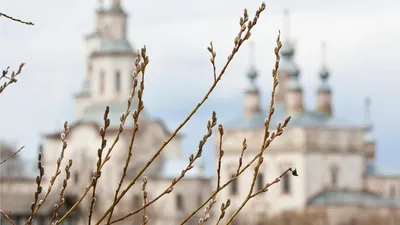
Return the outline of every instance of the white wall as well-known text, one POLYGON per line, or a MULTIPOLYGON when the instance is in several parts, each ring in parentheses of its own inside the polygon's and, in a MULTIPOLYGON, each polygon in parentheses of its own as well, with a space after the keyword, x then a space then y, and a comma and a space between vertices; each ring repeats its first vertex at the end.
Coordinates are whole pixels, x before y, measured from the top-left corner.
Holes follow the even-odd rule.
POLYGON ((132 56, 105 56, 92 59, 93 65, 93 70, 92 79, 90 90, 92 97, 93 102, 103 102, 113 100, 123 101, 125 102, 130 95, 132 86, 132 72, 134 69, 134 62, 135 58, 132 56), (115 75, 118 70, 121 74, 121 91, 116 93, 115 84, 115 75), (105 88, 104 93, 100 93, 100 75, 103 70, 105 74, 105 88))

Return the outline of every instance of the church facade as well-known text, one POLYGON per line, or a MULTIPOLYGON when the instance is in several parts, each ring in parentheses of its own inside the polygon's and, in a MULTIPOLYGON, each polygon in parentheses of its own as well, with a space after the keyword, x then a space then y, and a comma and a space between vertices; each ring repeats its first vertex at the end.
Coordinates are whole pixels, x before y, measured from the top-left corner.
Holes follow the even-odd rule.
MULTIPOLYGON (((357 124, 342 119, 339 115, 335 115, 332 100, 334 91, 329 84, 330 73, 324 56, 326 44, 322 45, 321 69, 318 75, 320 82, 315 94, 316 100, 314 109, 307 109, 303 103, 304 93, 300 80, 300 70, 295 60, 295 48, 289 37, 285 37, 281 49, 281 57, 278 75, 279 83, 275 97, 275 112, 271 121, 270 132, 274 132, 276 125, 291 116, 289 124, 282 136, 278 137, 265 152, 264 162, 260 169, 256 184, 261 184, 256 188, 261 189, 263 183, 271 182, 283 172, 290 167, 296 168, 300 174, 297 178, 288 174, 276 185, 270 188, 267 193, 252 200, 244 210, 244 221, 248 221, 254 224, 262 224, 266 219, 288 211, 315 213, 323 213, 326 220, 321 224, 337 224, 357 218, 362 214, 367 215, 371 212, 377 212, 387 217, 391 216, 393 224, 400 224, 400 174, 386 173, 381 171, 375 166, 376 144, 372 134, 372 124, 369 117, 370 99, 365 98, 365 124, 357 124)), ((268 116, 269 109, 263 109, 260 101, 269 101, 269 96, 260 96, 260 89, 255 80, 259 76, 255 65, 251 65, 248 71, 249 84, 244 93, 243 113, 225 125, 224 144, 224 166, 222 170, 223 180, 227 181, 235 174, 242 148, 243 137, 247 139, 247 147, 243 161, 248 162, 259 152, 264 134, 264 121, 268 116)), ((231 198, 232 202, 232 209, 239 207, 248 192, 253 176, 254 170, 250 169, 238 178, 231 189, 226 189, 221 195, 219 199, 231 198)), ((219 141, 217 137, 214 149, 217 160, 219 141)))
MULTIPOLYGON (((337 224, 359 213, 369 210, 400 215, 400 175, 382 173, 375 167, 376 143, 371 133, 372 125, 367 114, 365 124, 357 124, 341 119, 339 115, 335 115, 332 100, 334 92, 329 84, 330 73, 323 58, 321 71, 318 75, 321 83, 316 92, 315 109, 307 109, 303 103, 304 91, 300 82, 300 70, 295 61, 295 49, 289 37, 285 37, 281 52, 281 60, 278 74, 279 86, 276 95, 275 113, 271 122, 271 129, 290 115, 292 118, 284 134, 275 141, 266 152, 257 183, 264 184, 271 181, 289 167, 293 165, 299 172, 299 177, 285 176, 265 194, 251 200, 234 223, 239 224, 243 217, 247 224, 265 224, 266 219, 287 211, 315 211, 327 213, 330 224, 337 224)), ((99 128, 104 124, 103 117, 106 106, 110 107, 109 119, 111 123, 106 135, 109 146, 118 132, 121 114, 125 112, 132 87, 132 75, 137 52, 128 40, 127 31, 128 17, 119 0, 113 0, 110 7, 101 7, 96 11, 94 32, 86 36, 86 62, 85 81, 80 92, 75 95, 76 120, 71 124, 64 160, 73 159, 64 208, 60 209, 60 215, 79 198, 90 180, 97 162, 97 151, 100 146, 99 128)), ((235 173, 241 152, 243 137, 247 138, 248 149, 243 159, 245 164, 258 153, 264 132, 264 121, 269 110, 261 107, 262 95, 255 79, 259 76, 255 65, 251 65, 248 72, 249 86, 244 92, 243 113, 225 125, 224 146, 225 153, 221 170, 222 182, 227 181, 235 173)), ((178 224, 209 195, 215 184, 215 177, 207 176, 200 161, 188 173, 171 194, 166 195, 148 211, 151 224, 178 224)), ((104 172, 98 182, 96 202, 93 217, 93 223, 103 214, 112 203, 125 161, 133 127, 133 119, 130 115, 110 160, 105 166, 104 172)), ((141 169, 159 146, 169 137, 170 133, 161 120, 153 118, 144 109, 139 120, 140 128, 136 137, 133 157, 128 170, 125 185, 141 169)), ((170 185, 172 179, 177 178, 188 163, 182 156, 182 137, 178 135, 147 170, 149 199, 153 199, 170 185)), ((20 225, 30 216, 30 206, 36 186, 33 180, 1 176, 2 209, 20 225)), ((252 167, 219 194, 213 215, 218 215, 221 202, 231 199, 228 215, 241 204, 248 191, 253 173, 252 167)), ((44 178, 44 192, 56 168, 62 145, 59 131, 45 135, 40 150, 46 172, 44 178)), ((115 210, 113 218, 118 218, 141 206, 143 193, 138 185, 129 191, 115 210)), ((38 224, 48 223, 64 177, 63 172, 53 188, 53 193, 36 218, 38 224)), ((81 205, 66 223, 71 224, 87 224, 90 197, 86 197, 81 205)), ((187 224, 195 224, 205 212, 201 211, 187 224)), ((215 137, 215 158, 217 162, 219 138, 215 137)), ((122 222, 130 225, 141 218, 133 217, 122 222)), ((130 107, 131 113, 137 108, 137 98, 130 107)), ((369 101, 367 97, 365 111, 369 113, 369 101)), ((2 219, 1 224, 7 223, 2 219)))

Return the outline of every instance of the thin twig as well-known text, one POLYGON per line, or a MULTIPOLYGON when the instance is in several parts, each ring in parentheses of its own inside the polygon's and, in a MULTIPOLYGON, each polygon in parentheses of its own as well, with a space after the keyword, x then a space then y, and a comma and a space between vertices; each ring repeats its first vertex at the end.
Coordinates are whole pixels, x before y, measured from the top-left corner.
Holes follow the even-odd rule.
MULTIPOLYGON (((120 120, 121 122, 118 131, 117 135, 116 135, 112 144, 102 162, 101 165, 100 169, 104 169, 103 168, 107 162, 111 159, 111 154, 114 148, 118 142, 121 135, 124 129, 124 126, 130 113, 130 109, 133 99, 134 99, 135 89, 131 89, 131 96, 129 96, 125 113, 122 114, 120 120)), ((83 200, 86 196, 92 187, 93 183, 91 179, 90 182, 88 186, 86 186, 82 194, 78 200, 62 217, 59 221, 60 223, 68 216, 72 213, 83 200)), ((133 79, 133 88, 137 87, 137 79, 133 79)), ((140 61, 139 56, 135 62, 136 67, 139 65, 140 61)), ((132 76, 137 76, 137 74, 133 73, 132 76)))
POLYGON ((10 16, 0 12, 0 17, 2 16, 9 19, 23 24, 30 25, 34 25, 34 23, 28 21, 24 21, 20 19, 16 18, 10 16))
POLYGON ((197 159, 199 159, 202 155, 203 150, 204 146, 208 140, 212 135, 212 130, 215 126, 217 123, 217 119, 216 114, 217 113, 213 112, 212 117, 212 119, 208 121, 207 126, 207 134, 204 135, 202 140, 199 143, 199 148, 196 154, 196 155, 191 154, 189 157, 189 162, 187 166, 184 170, 182 170, 181 174, 178 178, 174 178, 169 186, 159 195, 152 200, 150 201, 142 207, 132 212, 131 212, 124 216, 111 222, 110 224, 112 224, 123 220, 138 213, 142 210, 149 206, 165 195, 170 193, 172 192, 175 185, 182 179, 183 179, 187 172, 193 168, 193 165, 197 159))
MULTIPOLYGON (((270 144, 274 139, 282 134, 282 129, 286 127, 291 117, 286 118, 283 124, 279 123, 278 125, 278 129, 276 133, 272 133, 270 139, 268 139, 269 135, 269 126, 272 116, 274 112, 274 104, 275 90, 278 84, 277 76, 277 72, 279 65, 279 50, 281 46, 280 39, 280 32, 277 41, 277 46, 278 46, 275 50, 276 59, 275 67, 273 71, 273 76, 274 80, 273 85, 273 90, 271 96, 270 108, 268 117, 264 123, 265 127, 265 133, 261 150, 242 170, 238 168, 237 173, 232 179, 227 182, 218 190, 214 194, 210 196, 208 200, 201 205, 186 218, 181 224, 182 225, 184 224, 194 215, 216 194, 227 186, 232 182, 239 176, 258 159, 260 163, 260 160, 264 152, 270 144)), ((244 140, 243 145, 242 153, 241 158, 244 151, 247 147, 246 140, 244 140)), ((239 168, 241 165, 241 159, 239 159, 239 168)))
MULTIPOLYGON (((274 102, 275 92, 278 84, 277 73, 278 71, 280 58, 279 51, 282 45, 280 38, 280 31, 278 37, 276 41, 277 45, 275 49, 275 54, 276 58, 275 65, 274 69, 272 73, 273 79, 273 83, 272 94, 270 102, 270 108, 268 116, 264 124, 265 126, 265 133, 263 143, 260 151, 263 155, 264 152, 269 146, 271 142, 271 139, 281 135, 283 133, 283 129, 288 125, 289 120, 286 120, 284 124, 279 123, 277 128, 277 132, 270 134, 269 131, 270 123, 272 116, 274 113, 274 106, 275 100, 274 102)), ((259 173, 259 169, 263 162, 263 157, 262 155, 258 158, 258 162, 255 167, 252 182, 250 186, 249 191, 245 199, 237 210, 224 225, 228 225, 234 219, 247 203, 250 200, 254 190, 255 183, 259 173)))
POLYGON ((280 182, 280 181, 283 177, 284 176, 288 174, 288 172, 291 172, 293 176, 298 176, 297 171, 298 170, 291 168, 293 167, 290 167, 282 173, 279 177, 275 178, 273 182, 269 183, 268 183, 260 190, 254 193, 249 197, 252 198, 262 193, 264 193, 268 191, 268 188, 277 183, 280 182))
POLYGON ((16 73, 14 70, 11 74, 11 76, 7 76, 7 75, 9 71, 9 67, 2 71, 2 75, 0 77, 0 81, 4 78, 8 79, 8 81, 4 82, 3 85, 0 85, 0 93, 2 93, 5 89, 7 87, 11 84, 14 83, 18 82, 17 81, 16 77, 21 74, 23 66, 25 65, 25 63, 21 63, 16 73))
MULTIPOLYGON (((265 3, 262 3, 261 7, 257 11, 253 21, 248 21, 248 17, 247 10, 244 11, 244 16, 240 22, 241 28, 238 35, 234 41, 234 47, 231 53, 228 57, 227 62, 221 70, 217 78, 213 83, 203 98, 191 112, 184 120, 175 130, 170 136, 167 141, 164 142, 152 157, 140 171, 133 180, 131 180, 127 186, 122 192, 117 199, 116 204, 120 201, 123 197, 136 182, 139 178, 147 169, 153 162, 161 153, 162 151, 171 141, 204 103, 209 97, 219 82, 222 78, 233 59, 235 55, 238 51, 244 42, 250 38, 251 34, 251 30, 256 24, 259 17, 261 13, 265 8, 265 3), (247 30, 243 38, 241 35, 247 30)), ((111 205, 104 215, 95 225, 99 225, 104 218, 108 215, 115 206, 111 205)))
POLYGON ((215 59, 216 57, 216 53, 214 49, 213 44, 214 43, 210 42, 210 47, 208 47, 208 51, 212 54, 211 55, 210 61, 213 67, 213 74, 214 82, 215 82, 217 78, 216 69, 215 59))
POLYGON ((148 217, 146 213, 146 209, 148 202, 148 194, 146 190, 146 186, 148 181, 146 176, 145 178, 144 176, 142 184, 143 198, 143 206, 145 206, 143 210, 142 223, 142 225, 146 225, 148 222, 148 217))
POLYGON ((0 214, 4 216, 8 222, 9 221, 12 225, 15 225, 15 222, 4 212, 2 212, 4 211, 0 209, 0 214))
POLYGON ((102 159, 103 150, 104 150, 107 144, 106 133, 110 125, 110 119, 108 118, 109 112, 109 106, 107 106, 103 116, 104 124, 104 128, 100 128, 99 133, 101 137, 101 146, 98 150, 98 160, 96 166, 96 170, 92 175, 92 187, 93 185, 92 193, 92 197, 89 210, 88 223, 88 225, 92 224, 91 223, 94 206, 96 203, 96 192, 97 182, 101 175, 101 170, 100 170, 102 159))
MULTIPOLYGON (((54 220, 58 217, 58 212, 61 207, 65 203, 64 194, 67 187, 67 183, 71 176, 70 170, 72 166, 72 161, 70 158, 68 165, 66 165, 65 170, 66 177, 65 178, 63 181, 62 187, 60 191, 59 199, 58 203, 54 205, 54 210, 53 215, 49 223, 49 225, 52 225, 54 220)), ((57 220, 55 224, 59 224, 57 220)))
POLYGON ((268 188, 277 183, 280 182, 281 178, 286 175, 289 171, 292 172, 297 170, 293 170, 292 167, 291 167, 286 170, 278 177, 272 182, 265 185, 264 188, 257 192, 246 197, 246 198, 243 202, 239 208, 230 218, 225 224, 226 225, 230 224, 233 220, 243 208, 251 198, 253 198, 258 195, 262 193, 264 193, 268 191, 268 188))
POLYGON ((228 199, 226 203, 222 203, 221 208, 221 213, 217 222, 216 225, 219 225, 220 222, 224 217, 226 213, 226 209, 230 206, 230 199, 228 199))
POLYGON ((27 221, 26 224, 28 224, 32 223, 35 213, 36 206, 40 207, 43 203, 43 201, 42 200, 38 201, 39 200, 39 196, 42 191, 42 187, 41 185, 42 179, 44 175, 44 169, 42 165, 42 153, 40 152, 38 156, 38 164, 39 174, 36 178, 36 183, 37 187, 36 191, 34 195, 34 202, 32 202, 31 207, 31 215, 27 221))
POLYGON ((213 206, 216 202, 216 196, 214 196, 209 203, 209 204, 205 209, 205 213, 204 217, 201 217, 198 222, 198 225, 204 225, 204 224, 210 217, 210 213, 213 206))
MULTIPOLYGON (((31 224, 33 220, 33 218, 37 213, 43 204, 46 200, 52 190, 52 188, 57 178, 60 174, 61 173, 60 168, 62 161, 64 157, 64 153, 68 145, 66 139, 70 130, 67 120, 64 124, 64 131, 61 135, 62 147, 59 158, 58 157, 56 165, 56 170, 54 176, 51 177, 49 186, 47 192, 42 200, 41 199, 37 205, 35 201, 35 205, 32 204, 32 214, 29 218, 25 225, 27 225, 31 224)), ((41 175, 43 173, 44 175, 44 171, 43 166, 41 170, 39 167, 41 175)))
POLYGON ((243 162, 244 151, 245 152, 247 148, 247 140, 245 137, 242 144, 242 149, 241 154, 239 158, 239 162, 238 167, 236 172, 236 176, 238 176, 240 170, 243 162))
POLYGON ((224 150, 222 148, 222 141, 224 133, 223 126, 221 123, 219 126, 219 132, 220 136, 219 143, 219 155, 217 171, 217 186, 216 190, 219 190, 220 186, 220 182, 221 178, 220 176, 221 172, 221 168, 222 158, 224 154, 224 150))
POLYGON ((22 146, 21 148, 8 157, 1 162, 0 161, 0 165, 1 165, 11 158, 13 157, 21 151, 25 146, 22 146))
POLYGON ((146 46, 144 46, 141 51, 141 55, 139 55, 138 60, 142 59, 143 61, 136 67, 135 78, 136 80, 138 74, 141 73, 141 80, 140 87, 138 91, 138 99, 139 101, 137 109, 134 111, 133 115, 134 123, 134 127, 132 133, 127 157, 121 178, 117 188, 115 192, 114 201, 113 203, 114 207, 112 207, 110 212, 109 215, 107 224, 110 224, 114 210, 114 208, 117 204, 117 198, 120 190, 122 186, 124 180, 127 174, 127 172, 131 159, 133 150, 133 146, 137 132, 139 128, 138 119, 139 121, 140 114, 144 108, 143 100, 142 100, 144 88, 145 69, 149 62, 148 56, 146 54, 146 46))

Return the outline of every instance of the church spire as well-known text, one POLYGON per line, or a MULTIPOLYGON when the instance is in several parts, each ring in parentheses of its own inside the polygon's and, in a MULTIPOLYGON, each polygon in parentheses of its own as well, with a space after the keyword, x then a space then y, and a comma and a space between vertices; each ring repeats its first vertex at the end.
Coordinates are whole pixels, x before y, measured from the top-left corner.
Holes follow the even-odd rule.
POLYGON ((260 112, 261 111, 260 100, 260 95, 259 90, 255 81, 258 76, 258 72, 255 65, 255 52, 254 43, 250 41, 250 67, 247 73, 247 77, 249 80, 249 86, 246 90, 244 94, 244 112, 246 116, 252 116, 260 112))
POLYGON ((330 88, 327 83, 330 75, 330 73, 327 67, 326 50, 326 44, 323 40, 323 42, 321 42, 321 53, 322 51, 321 60, 322 64, 321 69, 319 73, 319 76, 321 80, 321 84, 320 88, 323 89, 327 90, 325 91, 330 91, 330 88))
POLYGON ((373 128, 370 116, 371 101, 369 97, 366 97, 364 101, 364 124, 366 132, 364 139, 367 142, 372 142, 373 140, 372 132, 373 128))
POLYGON ((258 76, 258 72, 256 69, 255 65, 255 61, 254 42, 250 42, 250 55, 249 57, 250 61, 249 63, 250 67, 248 73, 247 71, 247 76, 249 80, 250 84, 250 90, 255 90, 257 89, 256 80, 258 76))
POLYGON ((287 42, 289 40, 290 36, 290 22, 289 15, 289 11, 286 7, 286 9, 284 9, 284 21, 283 23, 285 35, 284 34, 284 38, 287 42))
POLYGON ((278 104, 280 103, 285 104, 286 93, 289 89, 289 85, 294 86, 298 86, 298 80, 299 70, 294 60, 295 49, 290 39, 290 25, 289 12, 287 9, 284 11, 283 24, 284 28, 282 33, 284 38, 283 39, 282 47, 280 52, 281 54, 281 59, 279 67, 277 77, 278 75, 279 85, 275 97, 278 104))
POLYGON ((374 165, 373 164, 375 160, 376 150, 376 146, 372 131, 373 131, 372 122, 371 123, 370 113, 371 105, 371 101, 369 97, 366 97, 364 101, 364 112, 365 116, 364 120, 364 127, 365 131, 363 140, 364 142, 365 156, 368 164, 374 165))
POLYGON ((294 115, 303 112, 303 91, 299 82, 299 78, 300 70, 295 62, 294 57, 295 52, 294 47, 290 39, 290 27, 289 10, 285 8, 284 12, 283 25, 284 26, 283 35, 284 37, 281 52, 281 59, 280 66, 278 70, 278 75, 279 85, 277 89, 276 95, 276 102, 284 104, 289 115, 294 115))
POLYGON ((284 10, 283 25, 284 29, 283 30, 283 43, 281 51, 281 54, 284 56, 293 57, 294 53, 294 48, 291 42, 290 37, 290 17, 289 10, 287 9, 284 10))
POLYGON ((329 116, 333 115, 332 114, 332 93, 331 89, 328 83, 328 80, 330 76, 330 73, 327 67, 326 50, 326 44, 325 42, 321 42, 321 68, 319 72, 320 84, 317 91, 317 111, 325 114, 329 116))
POLYGON ((105 7, 104 6, 103 0, 98 0, 98 9, 101 10, 105 7))

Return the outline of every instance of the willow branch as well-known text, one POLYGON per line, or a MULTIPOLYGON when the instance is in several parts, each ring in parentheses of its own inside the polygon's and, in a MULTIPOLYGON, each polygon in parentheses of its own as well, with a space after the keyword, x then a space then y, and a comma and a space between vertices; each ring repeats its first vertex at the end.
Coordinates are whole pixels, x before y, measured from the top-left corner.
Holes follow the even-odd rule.
POLYGON ((6 14, 0 12, 0 17, 2 16, 6 18, 14 21, 17 22, 28 25, 34 25, 34 23, 29 21, 24 21, 20 19, 16 18, 13 17, 6 14))

